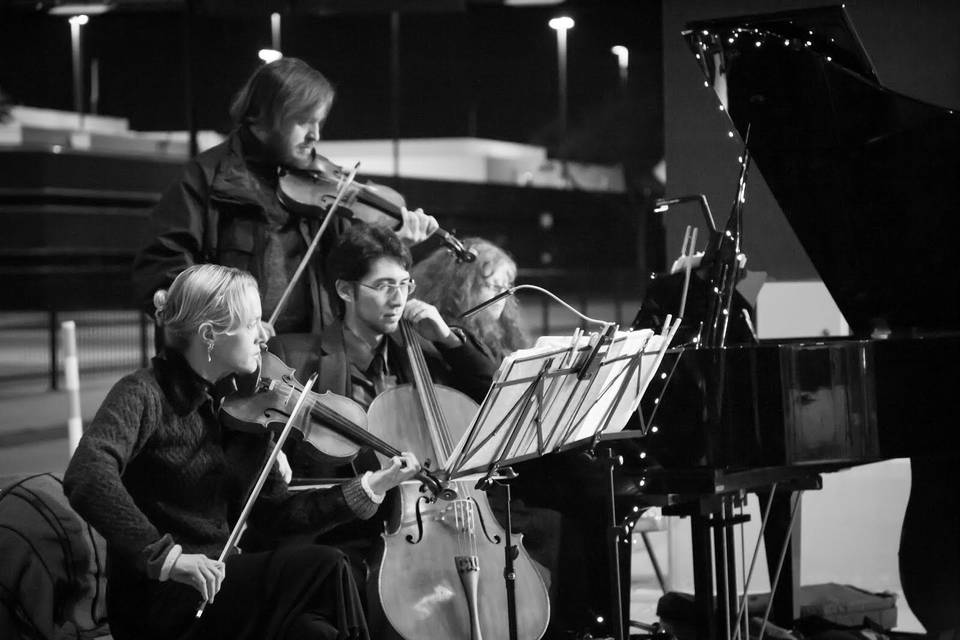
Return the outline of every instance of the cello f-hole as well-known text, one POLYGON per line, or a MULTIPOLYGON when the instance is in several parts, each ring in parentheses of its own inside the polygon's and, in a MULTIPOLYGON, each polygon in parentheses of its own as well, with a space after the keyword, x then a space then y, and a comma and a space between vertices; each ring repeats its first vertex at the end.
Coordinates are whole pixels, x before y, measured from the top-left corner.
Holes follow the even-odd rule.
POLYGON ((421 502, 429 502, 430 500, 425 496, 420 496, 417 501, 415 512, 418 530, 418 536, 416 540, 413 539, 413 535, 411 534, 406 535, 405 538, 410 544, 418 544, 423 539, 424 531, 421 509, 421 502))
POLYGON ((481 525, 482 530, 487 540, 494 544, 499 545, 501 542, 501 538, 498 534, 491 537, 487 530, 487 526, 480 507, 475 498, 471 495, 469 498, 475 506, 474 513, 474 517, 478 519, 481 525))

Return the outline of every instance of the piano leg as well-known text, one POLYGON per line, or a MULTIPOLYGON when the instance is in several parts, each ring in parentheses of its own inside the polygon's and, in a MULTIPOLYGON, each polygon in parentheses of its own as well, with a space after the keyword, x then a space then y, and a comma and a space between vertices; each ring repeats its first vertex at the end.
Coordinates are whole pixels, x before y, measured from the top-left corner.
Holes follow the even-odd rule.
MULTIPOLYGON (((801 491, 776 491, 764 535, 764 542, 770 582, 774 583, 778 560, 786 543, 786 552, 776 589, 772 596, 771 621, 784 628, 791 628, 800 615, 800 607, 799 603, 801 550, 799 537, 790 536, 790 531, 797 532, 801 531, 801 491), (793 526, 790 526, 791 514, 796 509, 793 526)), ((765 503, 770 493, 758 493, 761 503, 765 503)))
POLYGON ((703 514, 693 513, 691 517, 691 528, 694 582, 695 606, 695 626, 698 638, 716 638, 717 627, 713 600, 714 586, 714 571, 709 514, 703 514))

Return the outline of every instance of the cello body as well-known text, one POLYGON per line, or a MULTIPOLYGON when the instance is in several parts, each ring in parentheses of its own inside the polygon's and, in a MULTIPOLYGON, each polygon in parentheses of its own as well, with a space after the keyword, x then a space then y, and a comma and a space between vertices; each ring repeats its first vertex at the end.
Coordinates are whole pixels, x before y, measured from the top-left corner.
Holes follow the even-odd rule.
MULTIPOLYGON (((383 535, 382 551, 370 583, 377 593, 370 600, 382 606, 382 615, 399 635, 408 640, 446 640, 452 638, 478 640, 507 640, 509 636, 507 595, 504 576, 505 546, 510 543, 492 511, 484 491, 473 489, 476 479, 451 482, 458 495, 455 500, 430 500, 415 482, 402 483, 399 515, 383 535)), ((368 410, 369 425, 384 437, 390 436, 400 449, 414 451, 422 460, 429 457, 436 464, 438 457, 427 430, 410 427, 424 422, 420 399, 410 385, 401 385, 378 396, 368 410)), ((525 550, 517 543, 518 554, 514 561, 518 640, 538 640, 545 633, 550 617, 549 597, 542 576, 525 550)), ((435 403, 446 422, 451 440, 458 441, 478 410, 475 402, 459 391, 435 384, 435 403)))

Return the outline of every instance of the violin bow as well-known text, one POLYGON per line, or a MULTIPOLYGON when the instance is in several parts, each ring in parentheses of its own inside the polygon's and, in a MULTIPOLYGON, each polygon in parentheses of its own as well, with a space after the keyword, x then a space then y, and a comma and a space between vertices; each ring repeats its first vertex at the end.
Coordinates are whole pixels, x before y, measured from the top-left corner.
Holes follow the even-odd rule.
POLYGON ((340 184, 334 201, 308 247, 306 252, 289 282, 268 321, 270 325, 274 325, 290 295, 313 255, 323 234, 345 194, 348 187, 354 180, 360 164, 357 162, 347 177, 340 184))
MULTIPOLYGON (((226 558, 231 554, 245 528, 247 519, 278 457, 281 450, 293 427, 294 421, 299 415, 313 386, 319 375, 315 373, 304 386, 297 401, 254 486, 249 495, 242 511, 218 559, 221 562, 225 562, 226 558)), ((200 618, 204 612, 207 601, 205 600, 197 607, 196 618, 200 618)))

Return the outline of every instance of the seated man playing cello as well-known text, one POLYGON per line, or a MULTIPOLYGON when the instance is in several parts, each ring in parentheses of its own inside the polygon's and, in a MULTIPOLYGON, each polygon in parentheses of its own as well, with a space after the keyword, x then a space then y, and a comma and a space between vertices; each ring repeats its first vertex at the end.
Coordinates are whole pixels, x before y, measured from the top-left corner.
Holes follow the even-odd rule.
MULTIPOLYGON (((331 324, 320 334, 282 334, 270 340, 269 349, 296 370, 299 378, 304 381, 315 372, 319 374, 316 391, 329 391, 352 398, 366 408, 385 389, 411 381, 411 370, 398 335, 401 319, 409 323, 418 334, 432 378, 461 391, 477 402, 482 401, 491 383, 496 366, 484 353, 478 342, 459 328, 448 326, 435 306, 408 297, 416 287, 408 271, 411 264, 410 252, 394 232, 381 227, 357 223, 346 231, 327 261, 330 283, 338 303, 338 321, 331 324)), ((295 477, 316 477, 330 470, 307 455, 298 452, 290 456, 295 477)))
MULTIPOLYGON (((476 342, 461 331, 448 325, 433 305, 407 298, 416 286, 408 272, 411 262, 410 252, 392 230, 357 222, 345 232, 329 256, 327 270, 334 299, 338 302, 338 320, 326 326, 321 334, 282 334, 271 339, 268 348, 296 370, 296 375, 304 381, 316 372, 319 376, 314 389, 320 392, 330 391, 353 399, 366 408, 384 391, 411 380, 411 367, 398 336, 401 320, 408 321, 420 339, 431 375, 436 381, 448 384, 477 401, 481 400, 490 386, 495 367, 476 342)), ((293 469, 295 481, 313 478, 349 478, 379 465, 371 451, 365 451, 348 466, 317 455, 312 448, 292 440, 285 449, 293 469)), ((351 559, 360 582, 369 574, 368 557, 383 530, 382 516, 361 524, 340 527, 318 538, 318 542, 339 546, 351 559)), ((379 512, 385 515, 389 506, 379 512)))

